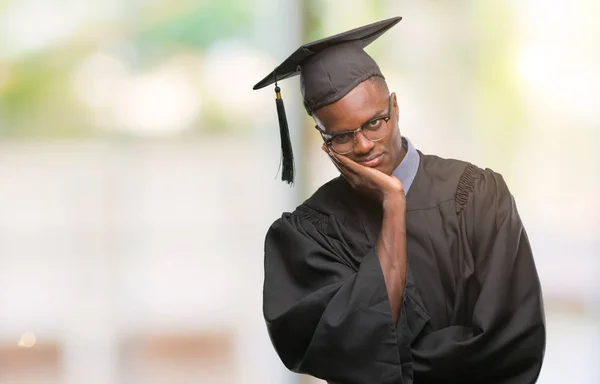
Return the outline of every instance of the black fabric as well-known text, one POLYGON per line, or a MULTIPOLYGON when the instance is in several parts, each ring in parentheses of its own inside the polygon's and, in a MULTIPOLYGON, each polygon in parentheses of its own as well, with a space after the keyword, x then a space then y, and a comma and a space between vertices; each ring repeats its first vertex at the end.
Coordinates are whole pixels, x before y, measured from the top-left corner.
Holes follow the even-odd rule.
POLYGON ((256 90, 294 76, 299 75, 305 108, 309 114, 321 107, 332 103, 340 99, 361 82, 374 75, 383 76, 377 64, 363 49, 400 21, 402 17, 394 17, 349 30, 326 38, 303 45, 279 65, 268 75, 252 88, 256 90))
POLYGON ((420 153, 421 161, 417 175, 407 195, 407 242, 408 270, 402 311, 398 323, 394 325, 385 285, 375 246, 381 224, 382 211, 379 205, 358 196, 343 178, 334 179, 322 187, 293 213, 286 213, 269 228, 265 241, 264 315, 272 342, 283 363, 292 371, 311 375, 338 384, 478 383, 519 384, 534 383, 539 375, 545 348, 545 324, 540 284, 527 236, 514 201, 501 175, 463 162, 426 155, 420 153))
POLYGON ((359 84, 373 76, 384 77, 375 61, 364 51, 360 41, 354 41, 334 46, 307 59, 302 66, 300 83, 305 108, 309 115, 314 111, 322 107, 330 104, 342 98, 359 84))
POLYGON ((291 185, 294 181, 294 158, 289 129, 284 103, 281 97, 279 86, 275 88, 276 95, 276 106, 280 130, 281 146, 282 179, 284 181, 291 185))

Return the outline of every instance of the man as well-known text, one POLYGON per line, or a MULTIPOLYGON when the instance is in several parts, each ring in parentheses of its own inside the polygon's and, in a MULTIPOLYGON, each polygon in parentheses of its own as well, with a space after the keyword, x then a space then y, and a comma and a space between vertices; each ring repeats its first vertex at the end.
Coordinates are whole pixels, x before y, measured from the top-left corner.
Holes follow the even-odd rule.
MULTIPOLYGON (((468 163, 421 153, 399 132, 399 105, 395 93, 390 92, 378 66, 363 48, 401 20, 394 17, 303 46, 254 87, 259 88, 300 73, 304 104, 324 140, 322 146, 342 175, 327 183, 291 213, 284 213, 269 229, 265 242, 264 314, 274 349, 288 369, 340 384, 437 383, 535 383, 540 372, 545 348, 545 324, 541 289, 528 239, 513 198, 501 175, 468 163)), ((276 86, 286 181, 293 181, 292 158, 280 89, 276 86)))

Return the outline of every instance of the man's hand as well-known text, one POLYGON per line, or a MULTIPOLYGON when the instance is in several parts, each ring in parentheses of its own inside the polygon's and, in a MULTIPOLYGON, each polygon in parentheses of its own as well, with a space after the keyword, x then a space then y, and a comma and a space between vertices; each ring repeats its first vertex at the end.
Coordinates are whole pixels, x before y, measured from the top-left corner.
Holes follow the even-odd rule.
POLYGON ((389 300, 393 322, 397 323, 402 307, 404 290, 406 278, 406 199, 402 184, 397 178, 388 175, 374 168, 366 167, 345 156, 336 154, 324 145, 323 149, 331 156, 333 162, 343 175, 356 190, 374 197, 382 204, 383 212, 382 225, 376 245, 377 255, 382 269, 389 300))
POLYGON ((400 198, 404 199, 404 192, 402 184, 397 178, 388 175, 374 168, 366 167, 344 156, 328 150, 324 145, 324 150, 329 154, 333 161, 334 165, 340 170, 341 174, 345 177, 355 190, 369 195, 377 199, 381 204, 387 200, 400 198))

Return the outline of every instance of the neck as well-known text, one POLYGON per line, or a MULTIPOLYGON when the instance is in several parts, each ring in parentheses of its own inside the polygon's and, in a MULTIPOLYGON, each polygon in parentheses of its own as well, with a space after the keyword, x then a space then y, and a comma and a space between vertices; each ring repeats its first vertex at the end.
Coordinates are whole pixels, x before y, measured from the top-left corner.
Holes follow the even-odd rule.
POLYGON ((408 145, 405 141, 403 137, 401 140, 401 149, 400 154, 398 160, 394 165, 394 169, 396 169, 398 167, 405 157, 407 153, 407 147, 408 145))

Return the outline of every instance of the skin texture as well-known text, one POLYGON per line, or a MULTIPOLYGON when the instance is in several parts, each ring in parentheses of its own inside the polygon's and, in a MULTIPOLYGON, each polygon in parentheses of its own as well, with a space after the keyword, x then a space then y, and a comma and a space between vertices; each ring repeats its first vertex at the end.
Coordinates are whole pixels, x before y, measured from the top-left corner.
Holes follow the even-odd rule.
MULTIPOLYGON (((361 83, 339 101, 321 108, 314 112, 313 116, 319 125, 324 128, 326 133, 336 133, 355 129, 371 119, 386 114, 389 103, 389 90, 384 80, 379 77, 373 77, 361 83)), ((377 142, 373 142, 365 138, 361 133, 357 134, 354 151, 344 155, 355 162, 360 162, 383 153, 383 162, 375 168, 387 175, 391 175, 394 170, 400 163, 405 154, 402 145, 401 134, 398 126, 399 110, 396 95, 392 92, 392 119, 388 121, 386 129, 391 132, 388 136, 377 142)), ((326 152, 328 148, 322 147, 326 152)))
MULTIPOLYGON (((361 133, 357 133, 354 151, 344 155, 336 154, 324 144, 322 148, 331 156, 333 162, 343 175, 357 191, 372 197, 382 204, 383 212, 382 227, 377 242, 377 253, 385 280, 393 322, 397 322, 401 310, 403 293, 406 279, 406 227, 405 223, 406 203, 405 194, 401 182, 391 175, 405 155, 398 126, 399 113, 396 95, 392 94, 392 118, 387 122, 390 133, 383 139, 377 142, 373 142, 365 138, 361 133), (375 167, 366 167, 359 163, 383 153, 383 161, 375 167)), ((389 92, 386 84, 379 77, 360 84, 343 98, 335 103, 322 108, 314 113, 315 119, 320 126, 325 128, 327 133, 336 133, 354 129, 373 118, 385 115, 389 104, 389 92)))

